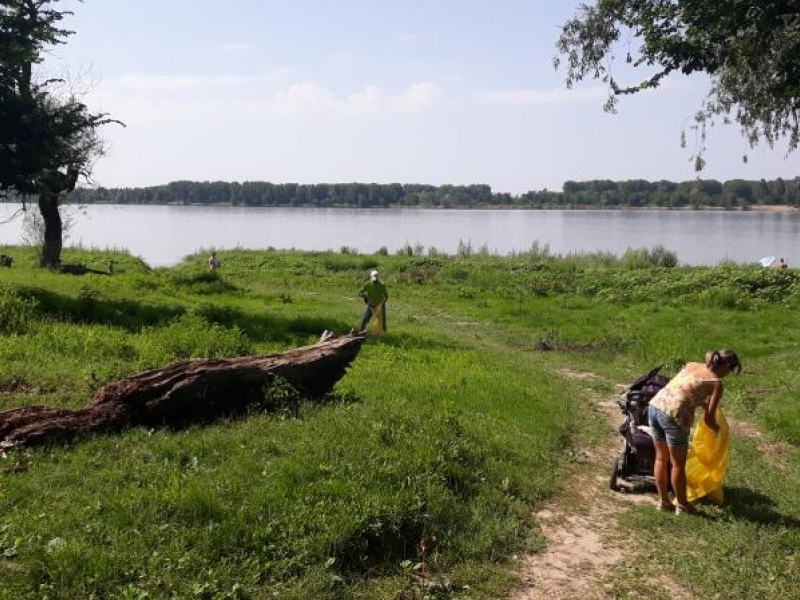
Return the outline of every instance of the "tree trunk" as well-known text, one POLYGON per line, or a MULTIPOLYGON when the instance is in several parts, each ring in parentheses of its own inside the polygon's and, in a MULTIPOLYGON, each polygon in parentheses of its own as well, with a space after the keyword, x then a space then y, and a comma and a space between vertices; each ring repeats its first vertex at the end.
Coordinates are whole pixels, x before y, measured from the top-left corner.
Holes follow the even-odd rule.
POLYGON ((0 449, 17 449, 67 440, 79 434, 116 432, 132 426, 162 427, 167 426, 179 427, 198 422, 205 422, 220 416, 239 413, 249 405, 264 398, 264 392, 280 377, 301 393, 310 398, 319 398, 330 391, 356 357, 365 338, 357 334, 330 337, 326 335, 320 343, 270 355, 241 357, 229 359, 199 359, 176 362, 163 368, 149 371, 101 387, 93 396, 86 407, 77 411, 41 406, 30 406, 0 412, 0 449))
POLYGON ((43 266, 54 268, 60 266, 63 240, 63 224, 59 209, 59 203, 63 195, 74 190, 79 176, 78 168, 70 167, 65 174, 57 170, 46 171, 41 178, 39 200, 39 207, 45 227, 41 261, 43 266))
POLYGON ((59 266, 61 258, 62 244, 63 225, 58 205, 59 193, 47 188, 41 191, 39 198, 39 207, 44 223, 44 231, 41 261, 42 266, 54 268, 59 266))

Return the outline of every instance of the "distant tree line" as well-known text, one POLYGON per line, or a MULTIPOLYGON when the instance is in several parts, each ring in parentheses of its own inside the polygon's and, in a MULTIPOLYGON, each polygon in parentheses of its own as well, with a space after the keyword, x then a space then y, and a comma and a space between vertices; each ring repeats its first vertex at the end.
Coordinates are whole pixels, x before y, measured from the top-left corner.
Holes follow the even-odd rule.
POLYGON ((409 207, 464 208, 620 208, 653 207, 676 208, 695 207, 746 208, 757 205, 787 205, 800 207, 800 176, 790 180, 779 179, 768 181, 729 180, 723 183, 715 180, 695 180, 683 182, 632 180, 615 182, 610 180, 567 181, 560 192, 544 190, 527 192, 518 196, 505 193, 493 193, 489 185, 445 185, 352 183, 330 184, 275 184, 267 182, 208 182, 178 181, 153 187, 100 189, 78 188, 69 196, 69 202, 76 204, 108 203, 117 204, 264 206, 271 207, 346 207, 369 208, 409 207))

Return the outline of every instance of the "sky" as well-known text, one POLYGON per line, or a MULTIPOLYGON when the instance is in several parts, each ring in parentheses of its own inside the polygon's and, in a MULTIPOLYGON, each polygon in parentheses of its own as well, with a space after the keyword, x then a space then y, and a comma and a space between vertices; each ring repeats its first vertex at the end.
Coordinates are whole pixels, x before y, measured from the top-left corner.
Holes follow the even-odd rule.
MULTIPOLYGON (((94 184, 106 187, 138 187, 164 184, 176 180, 269 181, 275 183, 363 183, 489 184, 495 192, 519 194, 532 190, 560 190, 566 180, 633 179, 684 181, 696 178, 689 150, 680 146, 681 131, 688 130, 690 144, 692 117, 705 96, 709 81, 703 76, 673 78, 656 91, 620 99, 617 115, 602 112, 607 89, 592 80, 567 90, 564 70, 553 67, 559 29, 580 4, 571 0, 369 0, 65 0, 59 5, 75 12, 62 24, 75 33, 49 53, 41 72, 66 77, 83 91, 90 110, 106 112, 126 125, 103 127, 108 152, 94 167, 94 184)), ((750 150, 735 126, 717 126, 709 133, 705 178, 723 180, 792 178, 800 174, 800 153, 786 155, 786 146, 750 150)))

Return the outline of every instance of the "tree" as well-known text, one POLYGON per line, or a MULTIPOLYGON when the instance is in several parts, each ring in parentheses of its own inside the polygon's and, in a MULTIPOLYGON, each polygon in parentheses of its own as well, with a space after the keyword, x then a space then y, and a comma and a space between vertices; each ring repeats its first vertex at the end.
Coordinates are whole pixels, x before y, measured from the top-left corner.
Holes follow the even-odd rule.
MULTIPOLYGON (((795 150, 800 140, 798 113, 800 104, 800 34, 800 0, 597 0, 593 4, 585 5, 563 27, 556 47, 566 58, 566 82, 568 87, 588 77, 608 84, 610 93, 605 109, 615 113, 618 96, 658 87, 664 78, 676 72, 687 74, 703 72, 711 77, 710 89, 696 116, 699 144, 694 156, 696 169, 702 171, 706 129, 718 116, 726 123, 736 121, 752 148, 763 140, 771 147, 780 139, 788 140, 788 152, 795 150), (612 65, 620 52, 636 72, 647 71, 643 79, 631 85, 621 85, 612 72, 612 65)), ((560 56, 553 59, 557 69, 560 64, 560 56)))
POLYGON ((35 68, 42 63, 46 47, 63 44, 72 32, 58 27, 59 23, 72 12, 52 8, 59 0, 0 0, 0 192, 15 192, 22 196, 24 205, 32 198, 37 198, 44 225, 42 264, 49 266, 59 266, 62 246, 62 224, 59 206, 65 195, 74 189, 80 177, 89 178, 94 163, 105 151, 97 130, 103 125, 114 121, 102 113, 91 113, 62 79, 41 79, 36 76, 35 68))

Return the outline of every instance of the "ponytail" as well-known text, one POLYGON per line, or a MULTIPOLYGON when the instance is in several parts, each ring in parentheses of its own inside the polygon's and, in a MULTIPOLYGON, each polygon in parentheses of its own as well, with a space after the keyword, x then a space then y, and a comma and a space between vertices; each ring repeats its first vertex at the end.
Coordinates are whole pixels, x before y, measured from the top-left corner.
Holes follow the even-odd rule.
POLYGON ((738 357, 734 351, 729 349, 723 349, 706 352, 705 361, 706 366, 713 370, 721 366, 726 366, 737 373, 737 374, 741 372, 741 364, 738 357))

